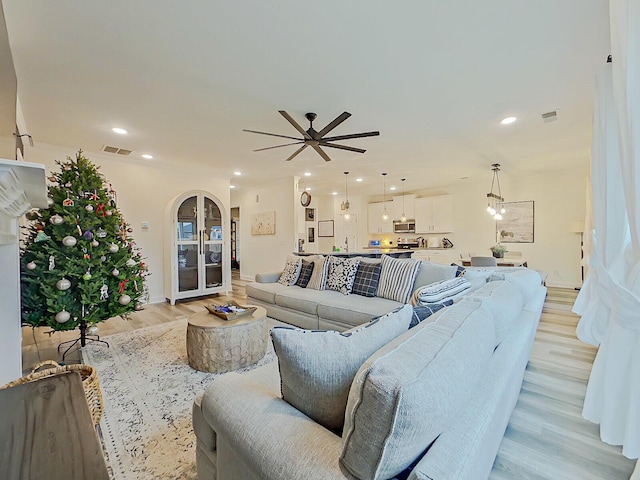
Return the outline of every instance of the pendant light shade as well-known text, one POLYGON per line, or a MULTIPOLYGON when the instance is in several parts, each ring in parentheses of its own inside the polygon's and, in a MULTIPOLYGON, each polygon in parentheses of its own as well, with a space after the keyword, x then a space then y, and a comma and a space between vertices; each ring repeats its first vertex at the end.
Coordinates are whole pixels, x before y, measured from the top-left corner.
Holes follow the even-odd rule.
POLYGON ((383 212, 381 216, 381 219, 383 223, 387 223, 389 221, 390 217, 387 211, 386 204, 386 177, 387 173, 382 173, 383 179, 383 212))
POLYGON ((501 194, 498 172, 500 171, 500 164, 492 164, 493 175, 490 193, 487 194, 487 212, 496 220, 502 220, 502 215, 507 211, 504 207, 504 199, 501 194), (496 187, 496 193, 494 193, 494 187, 496 187))
POLYGON ((402 177, 401 181, 402 191, 401 189, 402 195, 402 214, 400 218, 401 223, 402 222, 406 222, 407 221, 407 217, 405 213, 405 207, 404 188, 404 183, 406 179, 402 177))
POLYGON ((348 199, 348 185, 347 181, 349 172, 344 172, 345 178, 345 200, 341 204, 341 211, 343 211, 342 215, 344 222, 350 222, 352 217, 350 211, 350 203, 348 199))

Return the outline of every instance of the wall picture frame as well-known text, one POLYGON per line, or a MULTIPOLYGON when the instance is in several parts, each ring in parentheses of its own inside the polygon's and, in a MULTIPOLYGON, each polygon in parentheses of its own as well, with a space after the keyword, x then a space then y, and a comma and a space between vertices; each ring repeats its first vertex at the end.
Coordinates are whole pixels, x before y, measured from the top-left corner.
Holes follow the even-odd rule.
POLYGON ((275 226, 276 228, 275 219, 276 211, 270 211, 257 213, 251 215, 251 235, 275 235, 275 226))
POLYGON ((308 227, 308 243, 314 243, 315 241, 315 227, 308 227))
POLYGON ((505 209, 505 213, 502 214, 502 220, 497 220, 496 223, 497 236, 500 243, 534 243, 535 217, 534 201, 523 201, 519 202, 508 202, 501 204, 505 209))
POLYGON ((324 220, 322 221, 318 221, 318 237, 334 237, 334 220, 324 220))
POLYGON ((315 209, 313 208, 305 208, 305 221, 308 222, 314 222, 315 220, 315 209))

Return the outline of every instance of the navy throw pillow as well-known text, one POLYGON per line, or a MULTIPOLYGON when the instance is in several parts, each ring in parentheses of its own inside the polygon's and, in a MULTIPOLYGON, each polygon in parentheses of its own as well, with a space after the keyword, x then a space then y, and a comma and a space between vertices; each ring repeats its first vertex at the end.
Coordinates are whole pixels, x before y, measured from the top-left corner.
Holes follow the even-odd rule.
POLYGON ((455 277, 459 277, 463 275, 465 271, 465 268, 455 263, 451 263, 451 266, 453 266, 457 267, 455 277))
POLYGON ((414 327, 433 314, 442 309, 453 304, 453 300, 446 300, 439 303, 433 303, 428 305, 414 306, 414 309, 411 322, 409 328, 414 327))
POLYGON ((314 268, 314 262, 309 262, 305 260, 302 260, 302 264, 300 272, 298 279, 295 284, 296 285, 305 288, 309 282, 314 268))
POLYGON ((351 293, 367 297, 375 297, 380 278, 381 264, 377 263, 361 262, 358 267, 351 293))

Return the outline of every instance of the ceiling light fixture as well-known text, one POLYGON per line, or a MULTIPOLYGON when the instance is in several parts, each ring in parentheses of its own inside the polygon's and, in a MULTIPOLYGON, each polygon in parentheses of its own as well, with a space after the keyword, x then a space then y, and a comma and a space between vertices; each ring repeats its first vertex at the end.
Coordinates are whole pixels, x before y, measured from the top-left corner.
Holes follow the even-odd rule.
POLYGON ((239 171, 235 171, 232 173, 236 176, 241 176, 242 174, 243 173, 239 171))
POLYGON ((155 158, 152 155, 148 154, 144 154, 143 153, 142 158, 149 160, 155 158))
POLYGON ((311 174, 310 172, 306 172, 305 171, 304 176, 308 177, 312 175, 311 174))
POLYGON ((504 207, 504 199, 501 194, 498 172, 500 171, 500 164, 492 164, 493 178, 492 177, 491 191, 487 195, 488 202, 487 211, 496 220, 502 220, 502 216, 506 211, 504 207), (494 185, 497 186, 497 195, 494 191, 494 185))
POLYGON ((230 185, 230 188, 233 189, 235 188, 235 185, 230 185))
POLYGON ((364 180, 361 178, 356 178, 356 182, 361 182, 364 180))
POLYGON ((115 127, 111 129, 114 133, 121 134, 123 135, 129 133, 125 129, 117 127, 115 127))
POLYGON ((306 187, 305 190, 307 191, 311 191, 311 188, 310 187, 306 187))
POLYGON ((391 191, 395 191, 397 188, 398 187, 392 186, 390 188, 391 191))
POLYGON ((381 219, 383 223, 385 223, 389 221, 389 215, 386 208, 386 177, 387 173, 382 173, 383 179, 383 212, 381 216, 381 219))
POLYGON ((334 196, 338 194, 338 192, 334 191, 333 193, 332 191, 332 195, 334 195, 334 196))
POLYGON ((517 117, 513 116, 509 116, 511 117, 507 117, 501 120, 501 124, 504 125, 506 125, 514 123, 517 119, 517 117))
POLYGON ((342 214, 343 220, 348 223, 351 219, 351 215, 349 210, 350 206, 350 204, 348 198, 348 187, 347 180, 349 172, 344 172, 345 176, 345 201, 342 201, 340 209, 345 212, 342 214))
POLYGON ((402 214, 400 220, 401 222, 405 222, 407 221, 407 217, 405 213, 405 207, 404 188, 404 183, 406 179, 407 178, 403 178, 401 179, 402 193, 402 214))

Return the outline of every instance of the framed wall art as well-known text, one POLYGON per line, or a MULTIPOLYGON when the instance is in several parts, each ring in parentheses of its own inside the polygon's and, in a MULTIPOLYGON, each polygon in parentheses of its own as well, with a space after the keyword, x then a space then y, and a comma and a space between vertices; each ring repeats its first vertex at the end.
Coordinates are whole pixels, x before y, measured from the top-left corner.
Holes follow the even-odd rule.
POLYGON ((318 221, 318 237, 334 237, 334 220, 324 220, 322 221, 318 221))
POLYGON ((308 243, 314 243, 315 241, 315 227, 308 227, 308 243))
POLYGON ((534 243, 534 226, 535 222, 534 207, 534 201, 524 201, 520 202, 508 202, 502 204, 506 210, 502 215, 502 220, 496 220, 497 237, 500 243, 534 243))
POLYGON ((315 221, 315 209, 313 208, 305 208, 305 221, 307 222, 311 222, 315 221))
POLYGON ((264 212, 253 214, 251 216, 251 235, 275 235, 275 211, 270 211, 268 212, 264 212))

